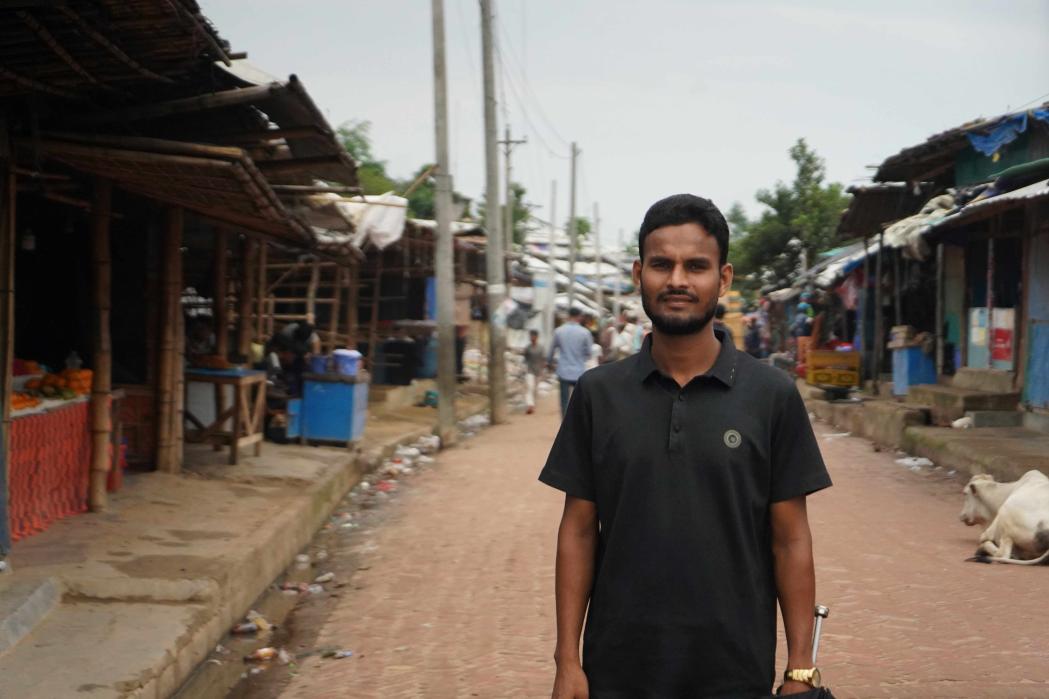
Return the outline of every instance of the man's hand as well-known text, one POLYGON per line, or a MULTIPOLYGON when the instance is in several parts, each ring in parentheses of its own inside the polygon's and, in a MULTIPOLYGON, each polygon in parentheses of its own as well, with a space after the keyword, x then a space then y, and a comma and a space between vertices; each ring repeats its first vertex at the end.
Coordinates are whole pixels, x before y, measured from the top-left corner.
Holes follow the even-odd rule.
POLYGON ((558 663, 551 699, 589 699, 588 681, 579 662, 558 663))
POLYGON ((782 696, 805 693, 813 690, 813 687, 805 683, 792 680, 786 680, 779 691, 779 694, 782 696))

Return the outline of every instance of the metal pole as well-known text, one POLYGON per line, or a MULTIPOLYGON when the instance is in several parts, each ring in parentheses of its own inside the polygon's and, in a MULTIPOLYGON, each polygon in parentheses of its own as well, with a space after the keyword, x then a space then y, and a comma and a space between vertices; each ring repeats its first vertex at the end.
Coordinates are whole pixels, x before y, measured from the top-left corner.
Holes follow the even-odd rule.
POLYGON ((487 240, 486 261, 487 283, 487 300, 489 323, 489 347, 488 368, 491 420, 494 425, 507 420, 505 362, 504 356, 506 345, 505 324, 498 322, 498 312, 506 294, 503 237, 500 230, 499 203, 499 182, 496 125, 496 100, 495 96, 491 0, 480 0, 481 18, 486 168, 485 223, 487 240))
POLYGON ((568 294, 569 310, 575 305, 575 266, 578 241, 576 221, 576 180, 577 158, 579 152, 574 141, 571 145, 571 159, 570 192, 568 227, 569 247, 569 271, 568 294))
POLYGON ((456 388, 455 330, 453 242, 451 231, 452 185, 449 169, 447 108, 447 86, 443 0, 432 0, 436 160, 438 168, 435 176, 436 234, 435 257, 438 327, 438 433, 444 446, 454 443, 456 439, 455 392, 456 388))
POLYGON ((505 126, 505 139, 497 142, 504 146, 504 172, 505 194, 504 225, 505 248, 508 253, 513 250, 514 240, 513 203, 512 180, 511 176, 512 168, 511 162, 513 146, 527 143, 527 139, 512 140, 509 125, 505 126))
POLYGON ((549 245, 547 259, 549 267, 548 277, 550 288, 550 295, 549 302, 545 311, 544 323, 545 343, 552 343, 553 337, 556 308, 556 302, 558 290, 557 285, 557 270, 554 265, 556 242, 556 195, 557 185, 556 181, 551 181, 551 196, 549 230, 549 245))

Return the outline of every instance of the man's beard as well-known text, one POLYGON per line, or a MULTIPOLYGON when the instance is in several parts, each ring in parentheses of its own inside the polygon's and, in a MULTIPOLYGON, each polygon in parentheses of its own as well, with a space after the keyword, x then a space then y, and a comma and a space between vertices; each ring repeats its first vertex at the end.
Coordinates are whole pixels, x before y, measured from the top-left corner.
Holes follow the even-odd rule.
MULTIPOLYGON (((719 299, 715 296, 700 315, 691 315, 683 317, 671 316, 657 314, 650 305, 648 295, 644 291, 641 295, 643 309, 652 322, 653 326, 663 334, 681 336, 695 334, 706 328, 715 315, 719 299)), ((686 297, 690 300, 694 301, 698 300, 696 296, 688 293, 673 294, 664 292, 658 295, 658 300, 662 300, 676 296, 686 297)))

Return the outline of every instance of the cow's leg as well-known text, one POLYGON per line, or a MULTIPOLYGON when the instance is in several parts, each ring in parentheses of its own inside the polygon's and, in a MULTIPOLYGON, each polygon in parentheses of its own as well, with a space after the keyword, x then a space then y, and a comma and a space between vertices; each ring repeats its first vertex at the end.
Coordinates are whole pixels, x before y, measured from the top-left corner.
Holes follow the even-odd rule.
POLYGON ((979 544, 976 553, 976 557, 986 556, 995 557, 999 556, 999 547, 996 541, 998 538, 998 522, 996 518, 981 535, 979 544))
POLYGON ((1012 538, 1008 536, 1002 536, 998 545, 998 557, 1003 558, 1011 558, 1013 550, 1014 543, 1012 538))

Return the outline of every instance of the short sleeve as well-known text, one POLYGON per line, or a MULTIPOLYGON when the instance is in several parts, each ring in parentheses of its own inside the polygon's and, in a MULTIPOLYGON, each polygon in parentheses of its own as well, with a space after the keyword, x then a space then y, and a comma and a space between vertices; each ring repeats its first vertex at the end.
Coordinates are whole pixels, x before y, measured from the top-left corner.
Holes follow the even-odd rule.
POLYGON ((576 385, 545 465, 539 476, 540 481, 571 496, 592 501, 596 501, 591 451, 592 422, 589 402, 582 379, 576 385))
POLYGON ((796 387, 791 385, 787 391, 773 420, 774 424, 771 449, 772 459, 770 501, 776 502, 810 494, 828 487, 832 484, 815 437, 806 407, 796 387))

